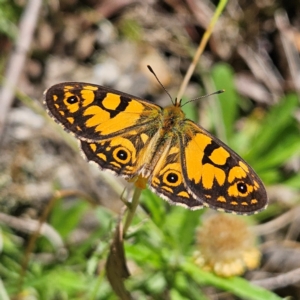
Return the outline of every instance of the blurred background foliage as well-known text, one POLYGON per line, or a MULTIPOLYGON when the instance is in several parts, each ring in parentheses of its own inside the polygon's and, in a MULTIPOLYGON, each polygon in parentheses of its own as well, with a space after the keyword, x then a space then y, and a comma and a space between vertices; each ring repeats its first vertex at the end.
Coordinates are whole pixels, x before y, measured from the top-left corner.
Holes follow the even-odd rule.
MULTIPOLYGON (((203 232, 212 218, 222 214, 209 210, 189 211, 179 207, 172 207, 149 191, 143 192, 140 206, 124 242, 125 260, 116 261, 123 275, 115 275, 115 282, 108 281, 106 275, 117 270, 106 262, 111 243, 119 229, 117 222, 122 206, 120 198, 125 187, 124 196, 130 199, 133 190, 131 185, 86 163, 81 157, 74 138, 66 134, 47 117, 42 106, 42 92, 52 84, 64 81, 84 81, 108 86, 151 100, 162 106, 170 105, 170 101, 145 66, 150 64, 163 84, 174 98, 199 42, 214 12, 217 1, 202 1, 198 0, 174 1, 67 0, 43 2, 38 13, 33 35, 24 65, 16 66, 12 57, 19 49, 16 45, 29 37, 21 34, 20 19, 27 13, 30 17, 29 1, 0 0, 0 62, 2 89, 8 72, 20 69, 16 93, 9 105, 4 97, 0 98, 5 128, 1 133, 0 156, 0 222, 1 226, 0 251, 0 299, 119 299, 152 299, 279 299, 289 296, 300 299, 299 281, 300 255, 299 232, 300 168, 299 104, 300 44, 300 3, 296 1, 229 1, 200 60, 184 95, 184 101, 224 88, 226 93, 197 101, 183 107, 187 115, 217 136, 243 157, 258 173, 266 185, 270 203, 268 209, 251 217, 234 217, 244 223, 245 229, 237 238, 237 227, 223 232, 217 231, 217 225, 211 229, 211 240, 217 242, 225 234, 232 234, 223 245, 227 256, 217 261, 233 276, 226 277, 215 265, 204 262, 206 258, 199 255, 209 241, 203 240, 203 232), (228 265, 228 257, 238 257, 238 246, 232 242, 233 237, 242 245, 250 239, 256 240, 256 248, 261 255, 260 265, 252 271, 248 260, 228 265), (40 235, 30 247, 30 240, 49 204, 53 206, 41 230, 40 235), (243 272, 234 272, 239 267, 243 272)), ((225 221, 224 228, 230 228, 231 221, 225 221)))

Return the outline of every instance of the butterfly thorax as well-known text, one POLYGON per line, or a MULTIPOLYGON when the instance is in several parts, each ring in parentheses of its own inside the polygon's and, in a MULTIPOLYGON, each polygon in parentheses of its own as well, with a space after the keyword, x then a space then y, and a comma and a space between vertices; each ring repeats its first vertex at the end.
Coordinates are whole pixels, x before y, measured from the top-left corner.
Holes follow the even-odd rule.
POLYGON ((162 125, 163 123, 162 129, 166 131, 166 133, 176 130, 180 129, 185 118, 185 114, 184 113, 179 105, 175 104, 167 107, 163 109, 162 125))
POLYGON ((163 109, 159 124, 157 127, 157 131, 153 137, 147 151, 146 150, 145 155, 143 158, 143 164, 140 170, 140 175, 146 178, 150 177, 154 169, 159 165, 167 158, 167 154, 170 150, 173 144, 178 143, 178 134, 184 126, 185 115, 179 106, 175 104, 167 107, 163 109))

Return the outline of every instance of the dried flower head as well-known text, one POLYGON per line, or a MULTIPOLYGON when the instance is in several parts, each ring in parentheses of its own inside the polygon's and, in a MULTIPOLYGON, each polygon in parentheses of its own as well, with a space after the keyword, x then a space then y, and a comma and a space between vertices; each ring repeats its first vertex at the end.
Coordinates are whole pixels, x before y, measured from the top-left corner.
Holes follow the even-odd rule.
POLYGON ((199 250, 195 253, 196 263, 205 269, 214 271, 218 275, 226 277, 243 274, 248 269, 254 269, 259 265, 261 254, 255 246, 255 238, 252 232, 248 228, 246 223, 240 217, 223 214, 216 214, 208 219, 198 233, 197 238, 197 242, 199 250))

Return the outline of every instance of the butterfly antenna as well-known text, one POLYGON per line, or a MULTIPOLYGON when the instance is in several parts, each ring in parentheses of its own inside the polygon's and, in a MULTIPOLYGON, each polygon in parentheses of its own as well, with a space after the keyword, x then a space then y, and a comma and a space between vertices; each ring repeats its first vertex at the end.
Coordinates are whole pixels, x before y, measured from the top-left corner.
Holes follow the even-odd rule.
POLYGON ((209 94, 198 97, 190 100, 186 102, 181 106, 183 106, 191 102, 204 98, 214 95, 223 93, 224 92, 226 91, 223 89, 221 90, 219 90, 209 94))
POLYGON ((147 65, 147 67, 149 70, 155 77, 157 81, 163 89, 167 94, 171 100, 172 103, 174 104, 173 100, 170 94, 167 90, 163 85, 159 79, 150 65, 147 65))

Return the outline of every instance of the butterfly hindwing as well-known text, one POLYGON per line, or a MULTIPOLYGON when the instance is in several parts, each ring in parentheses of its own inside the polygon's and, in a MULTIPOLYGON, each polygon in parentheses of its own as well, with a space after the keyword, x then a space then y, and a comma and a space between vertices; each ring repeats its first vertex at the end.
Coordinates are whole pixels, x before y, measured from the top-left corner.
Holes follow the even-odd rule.
POLYGON ((88 161, 93 161, 99 165, 101 169, 105 169, 110 170, 117 175, 119 175, 127 179, 131 179, 141 172, 145 165, 145 157, 148 157, 152 155, 152 142, 157 130, 153 130, 153 127, 147 128, 147 126, 142 126, 133 130, 129 130, 125 133, 102 141, 89 142, 81 140, 81 148, 88 161))
POLYGON ((187 208, 194 209, 199 209, 203 207, 202 202, 195 199, 189 191, 187 190, 184 175, 184 173, 182 169, 183 165, 181 162, 181 150, 179 140, 179 136, 174 135, 171 141, 165 145, 163 145, 160 157, 149 179, 149 185, 151 190, 158 194, 158 195, 172 204, 183 206, 187 208))

